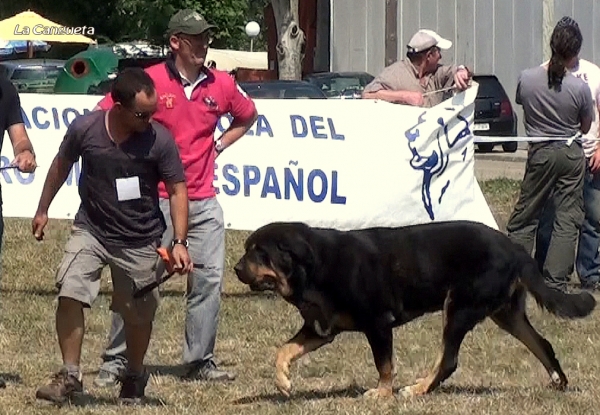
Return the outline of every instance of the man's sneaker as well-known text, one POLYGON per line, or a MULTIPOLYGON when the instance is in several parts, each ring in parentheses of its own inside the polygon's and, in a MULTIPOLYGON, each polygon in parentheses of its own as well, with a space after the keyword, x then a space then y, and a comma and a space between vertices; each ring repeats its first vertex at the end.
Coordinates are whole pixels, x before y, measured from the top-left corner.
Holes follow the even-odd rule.
POLYGON ((1 378, 0 379, 0 387, 1 389, 6 388, 7 385, 6 384, 5 380, 1 378))
POLYGON ((83 392, 83 387, 81 379, 71 374, 70 375, 64 367, 58 373, 54 374, 50 383, 39 388, 36 393, 36 398, 51 403, 62 404, 68 401, 76 394, 83 392))
POLYGON ((119 379, 119 375, 107 370, 100 369, 98 374, 94 381, 94 385, 98 387, 109 387, 114 386, 118 383, 119 379))
POLYGON ((145 391, 149 378, 149 373, 145 370, 143 374, 133 374, 129 372, 124 374, 119 380, 121 384, 121 390, 119 396, 119 400, 122 404, 129 405, 134 405, 142 403, 145 398, 145 391))
POLYGON ((220 382, 233 381, 236 377, 234 373, 233 373, 218 369, 215 363, 211 360, 207 361, 209 362, 194 365, 188 372, 185 376, 185 379, 190 380, 211 381, 220 382))

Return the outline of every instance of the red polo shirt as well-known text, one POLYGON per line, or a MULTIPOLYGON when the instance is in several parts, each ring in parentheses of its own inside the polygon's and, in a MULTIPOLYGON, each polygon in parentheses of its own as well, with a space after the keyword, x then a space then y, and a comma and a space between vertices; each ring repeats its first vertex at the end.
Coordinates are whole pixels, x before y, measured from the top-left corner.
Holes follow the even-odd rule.
MULTIPOLYGON (((214 132, 220 117, 228 113, 241 121, 251 120, 256 109, 253 101, 242 92, 233 78, 227 72, 204 68, 206 78, 193 90, 191 100, 186 97, 182 80, 172 60, 168 58, 166 62, 149 67, 146 71, 154 81, 158 96, 158 109, 153 118, 165 126, 173 135, 178 147, 185 171, 189 200, 198 200, 214 197, 216 193, 213 185, 215 157, 214 144, 214 132)), ((111 108, 113 102, 109 93, 97 104, 103 109, 111 108)), ((163 182, 159 186, 159 197, 169 198, 163 182)))

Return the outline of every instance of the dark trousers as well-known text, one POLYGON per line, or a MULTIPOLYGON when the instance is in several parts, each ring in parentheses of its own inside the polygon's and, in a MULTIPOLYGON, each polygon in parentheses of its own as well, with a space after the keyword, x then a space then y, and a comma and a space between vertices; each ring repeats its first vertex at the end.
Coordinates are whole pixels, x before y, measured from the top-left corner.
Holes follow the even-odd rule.
MULTIPOLYGON (((588 162, 583 189, 585 218, 580 231, 575 262, 575 266, 582 288, 591 288, 600 282, 600 257, 599 253, 600 243, 600 174, 591 173, 588 162)), ((542 270, 551 238, 554 220, 555 211, 553 199, 544 208, 537 230, 535 249, 535 258, 542 270)))
POLYGON ((515 242, 523 245, 531 255, 533 249, 537 226, 544 207, 552 196, 555 208, 555 215, 552 228, 552 234, 543 267, 548 272, 549 284, 559 289, 565 289, 574 263, 576 245, 580 227, 584 219, 583 198, 583 189, 586 161, 580 142, 575 142, 568 146, 561 142, 551 142, 549 143, 535 143, 530 148, 520 194, 507 226, 508 236, 515 242))

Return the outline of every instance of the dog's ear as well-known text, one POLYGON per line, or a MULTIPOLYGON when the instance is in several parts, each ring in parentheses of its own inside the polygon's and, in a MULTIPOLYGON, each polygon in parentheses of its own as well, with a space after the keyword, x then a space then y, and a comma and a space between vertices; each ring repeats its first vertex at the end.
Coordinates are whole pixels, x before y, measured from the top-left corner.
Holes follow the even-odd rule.
POLYGON ((312 246, 305 238, 299 235, 294 235, 294 236, 278 243, 278 249, 289 254, 292 258, 296 265, 301 265, 311 271, 315 268, 316 256, 312 246))
POLYGON ((301 296, 309 280, 312 276, 316 268, 316 263, 317 259, 315 251, 309 242, 300 235, 291 236, 284 241, 280 241, 278 245, 278 250, 283 253, 289 255, 289 263, 285 271, 288 276, 289 283, 292 288, 295 295, 301 296))

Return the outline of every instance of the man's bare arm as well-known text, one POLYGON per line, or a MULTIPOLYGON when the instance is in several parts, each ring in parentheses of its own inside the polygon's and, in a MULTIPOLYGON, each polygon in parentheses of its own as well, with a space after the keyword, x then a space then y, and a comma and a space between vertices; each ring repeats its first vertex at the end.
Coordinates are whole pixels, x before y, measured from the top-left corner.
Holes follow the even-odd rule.
POLYGON ((8 127, 7 131, 12 144, 13 150, 15 156, 24 151, 28 151, 34 154, 33 147, 29 138, 24 123, 18 123, 12 125, 8 127))
POLYGON ((223 147, 226 148, 230 146, 243 137, 256 121, 258 117, 258 113, 255 108, 253 116, 251 118, 243 120, 236 118, 233 119, 230 126, 220 137, 223 147))
POLYGON ((364 100, 365 99, 376 99, 383 100, 388 102, 409 105, 413 105, 418 106, 423 105, 423 94, 419 92, 409 91, 397 91, 385 89, 382 89, 374 92, 363 92, 362 96, 364 100))
POLYGON ((47 214, 50 205, 58 192, 64 183, 74 163, 66 158, 60 156, 56 156, 53 161, 49 169, 43 188, 37 210, 37 214, 47 214))
POLYGON ((188 204, 188 194, 187 187, 185 182, 179 182, 177 183, 165 183, 166 189, 169 195, 170 209, 170 213, 174 231, 174 239, 187 240, 189 207, 188 204))

